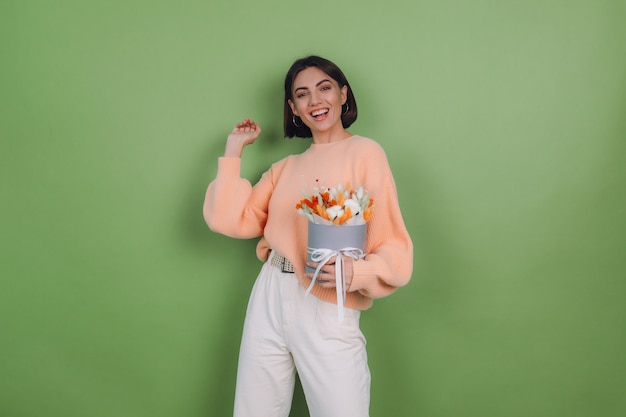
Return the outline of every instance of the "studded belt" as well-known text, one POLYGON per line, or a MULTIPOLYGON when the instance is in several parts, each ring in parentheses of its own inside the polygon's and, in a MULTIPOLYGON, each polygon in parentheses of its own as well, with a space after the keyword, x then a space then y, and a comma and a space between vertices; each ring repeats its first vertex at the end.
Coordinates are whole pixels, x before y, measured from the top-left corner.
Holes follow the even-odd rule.
POLYGON ((271 265, 276 267, 285 273, 294 273, 294 270, 293 265, 288 259, 277 253, 274 253, 271 260, 271 265))

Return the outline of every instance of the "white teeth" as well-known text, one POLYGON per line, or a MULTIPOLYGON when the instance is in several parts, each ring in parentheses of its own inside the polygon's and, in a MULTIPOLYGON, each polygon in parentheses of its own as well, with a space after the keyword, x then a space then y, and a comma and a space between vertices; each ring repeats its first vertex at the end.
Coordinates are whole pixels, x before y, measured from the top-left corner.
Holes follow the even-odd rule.
POLYGON ((311 113, 313 117, 315 117, 324 114, 328 112, 328 109, 321 109, 323 110, 318 110, 311 113))

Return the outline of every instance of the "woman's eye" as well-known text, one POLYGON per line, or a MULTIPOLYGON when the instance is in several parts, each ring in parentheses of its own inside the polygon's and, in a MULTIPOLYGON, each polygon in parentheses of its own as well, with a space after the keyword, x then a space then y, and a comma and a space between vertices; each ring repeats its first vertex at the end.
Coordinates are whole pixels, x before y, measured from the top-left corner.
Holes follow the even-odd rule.
POLYGON ((324 86, 320 89, 323 91, 329 90, 332 88, 329 86, 324 86))
POLYGON ((305 93, 299 93, 297 96, 297 98, 301 98, 305 96, 307 94, 305 93))

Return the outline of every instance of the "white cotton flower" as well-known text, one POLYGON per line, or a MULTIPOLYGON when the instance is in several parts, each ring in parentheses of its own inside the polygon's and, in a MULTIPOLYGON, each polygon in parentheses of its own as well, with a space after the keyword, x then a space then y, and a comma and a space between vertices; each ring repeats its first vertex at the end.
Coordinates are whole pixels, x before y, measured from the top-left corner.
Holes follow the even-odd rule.
POLYGON ((361 205, 360 204, 356 199, 352 198, 351 198, 344 201, 344 207, 349 207, 352 213, 354 214, 359 213, 361 209, 361 205))
POLYGON ((336 205, 326 209, 326 212, 331 220, 333 220, 340 216, 344 215, 344 211, 342 207, 338 205, 336 205))

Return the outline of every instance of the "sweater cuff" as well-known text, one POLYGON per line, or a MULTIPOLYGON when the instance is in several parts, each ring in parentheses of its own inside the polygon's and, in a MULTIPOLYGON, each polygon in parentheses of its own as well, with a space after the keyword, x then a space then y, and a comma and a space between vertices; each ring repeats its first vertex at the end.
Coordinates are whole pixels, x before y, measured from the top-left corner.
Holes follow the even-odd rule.
POLYGON ((369 262, 365 260, 353 261, 353 276, 352 281, 350 285, 350 291, 358 291, 363 289, 369 286, 371 286, 372 280, 375 280, 377 276, 375 265, 373 262, 369 262))
POLYGON ((240 176, 241 158, 235 157, 218 157, 218 164, 217 177, 228 177, 226 178, 238 177, 240 176))

